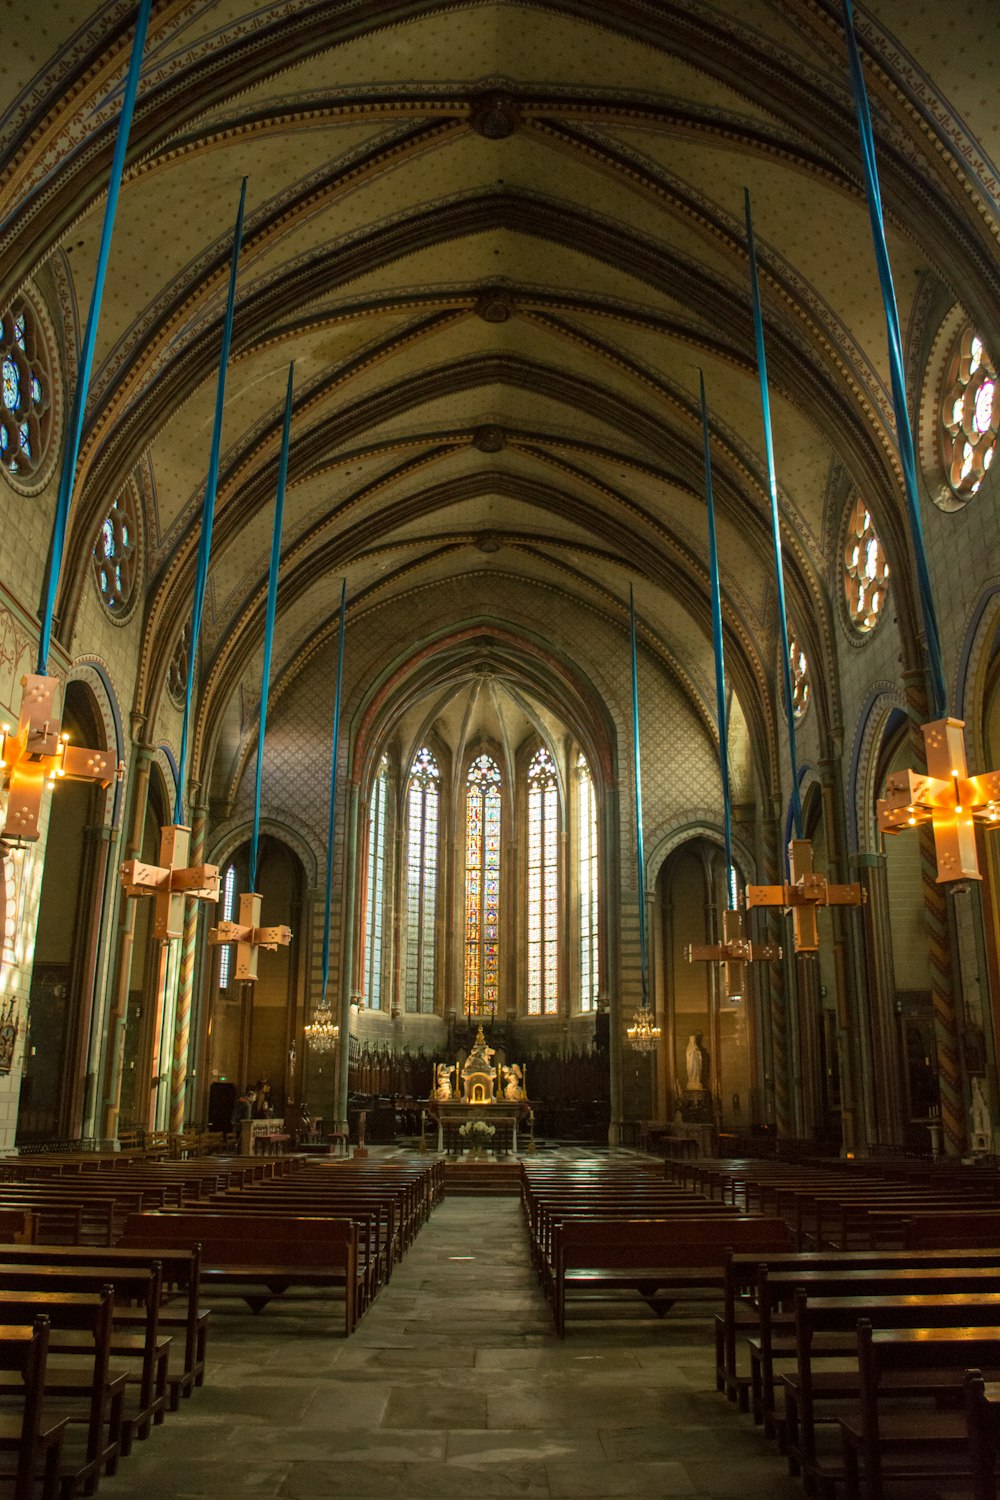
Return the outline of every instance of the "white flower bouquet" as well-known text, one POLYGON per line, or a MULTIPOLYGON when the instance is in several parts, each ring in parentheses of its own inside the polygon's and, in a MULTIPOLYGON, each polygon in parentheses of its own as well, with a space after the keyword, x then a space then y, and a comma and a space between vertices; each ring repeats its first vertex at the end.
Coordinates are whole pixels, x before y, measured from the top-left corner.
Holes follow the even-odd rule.
POLYGON ((477 1145, 483 1144, 494 1136, 497 1128, 483 1120, 469 1120, 459 1127, 458 1131, 459 1135, 477 1145))

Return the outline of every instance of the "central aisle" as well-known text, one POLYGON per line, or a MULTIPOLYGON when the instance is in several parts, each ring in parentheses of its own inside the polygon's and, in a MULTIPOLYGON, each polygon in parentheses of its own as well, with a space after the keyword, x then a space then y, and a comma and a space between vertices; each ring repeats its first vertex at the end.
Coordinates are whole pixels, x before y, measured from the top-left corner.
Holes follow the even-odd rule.
POLYGON ((414 1500, 418 1497, 638 1497, 711 1496, 726 1500, 802 1500, 799 1487, 713 1388, 710 1323, 704 1310, 658 1322, 641 1310, 612 1326, 576 1324, 564 1344, 553 1336, 551 1315, 531 1273, 519 1203, 511 1198, 449 1198, 438 1208, 350 1341, 338 1336, 343 1314, 332 1306, 274 1301, 258 1319, 229 1305, 212 1320, 208 1383, 124 1463, 117 1479, 102 1482, 100 1493, 116 1500, 141 1495, 163 1500, 228 1500, 246 1495, 305 1500, 414 1500))

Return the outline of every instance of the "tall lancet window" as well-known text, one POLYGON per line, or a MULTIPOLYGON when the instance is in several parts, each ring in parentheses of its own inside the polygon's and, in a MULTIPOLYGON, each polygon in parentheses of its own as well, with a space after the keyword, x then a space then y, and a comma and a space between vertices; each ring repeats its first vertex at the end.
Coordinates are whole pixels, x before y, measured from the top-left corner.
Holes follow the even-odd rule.
POLYGON ((557 1014, 558 1009, 557 978, 558 935, 558 786, 554 761, 543 746, 535 753, 528 768, 527 787, 528 831, 527 871, 527 976, 528 1014, 533 1016, 557 1014))
POLYGON ((369 810, 369 835, 368 848, 364 991, 365 1003, 368 1009, 378 1010, 382 1008, 382 959, 386 833, 386 810, 388 781, 386 761, 383 757, 372 791, 369 810))
POLYGON ((405 1009, 409 1012, 433 1013, 435 990, 435 931, 440 785, 439 767, 430 750, 425 747, 418 751, 411 766, 407 800, 406 931, 405 964, 405 1009))
POLYGON ((499 767, 489 755, 481 754, 470 765, 467 780, 466 826, 466 887, 464 1009, 469 1016, 490 1016, 496 1013, 499 1000, 499 920, 501 781, 499 767))
MULTIPOLYGON (((236 906, 236 867, 234 863, 230 863, 223 876, 221 884, 221 917, 223 921, 230 921, 234 918, 236 906)), ((232 948, 230 944, 222 944, 219 949, 219 990, 228 990, 230 984, 232 968, 232 948)))
POLYGON ((580 983, 581 1010, 592 1011, 597 1010, 599 989, 598 946, 598 871, 597 848, 597 807, 593 780, 585 757, 580 753, 577 762, 578 880, 579 892, 580 983))

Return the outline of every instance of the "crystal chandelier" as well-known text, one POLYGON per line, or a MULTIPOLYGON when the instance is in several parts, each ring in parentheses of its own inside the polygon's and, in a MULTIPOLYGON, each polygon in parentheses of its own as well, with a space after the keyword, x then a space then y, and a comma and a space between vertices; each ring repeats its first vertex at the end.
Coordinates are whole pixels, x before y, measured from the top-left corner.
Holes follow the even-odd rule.
POLYGON ((653 1014, 648 1007, 642 1006, 635 1011, 633 1022, 627 1029, 627 1038, 630 1046, 639 1053, 646 1054, 653 1052, 661 1040, 661 1028, 654 1024, 653 1014))
POLYGON ((317 1053, 328 1053, 334 1050, 339 1038, 339 1026, 334 1023, 330 1006, 324 1001, 314 1010, 313 1021, 304 1027, 304 1038, 317 1053))

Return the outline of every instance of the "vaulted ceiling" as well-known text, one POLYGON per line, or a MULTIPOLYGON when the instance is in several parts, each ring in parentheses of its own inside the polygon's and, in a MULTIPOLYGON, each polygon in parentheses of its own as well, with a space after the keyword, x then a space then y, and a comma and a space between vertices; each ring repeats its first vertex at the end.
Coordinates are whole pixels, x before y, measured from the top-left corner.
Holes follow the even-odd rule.
MULTIPOLYGON (((219 741, 235 698, 258 684, 269 543, 286 369, 295 360, 295 403, 276 648, 276 693, 303 650, 335 619, 343 574, 354 611, 450 576, 500 568, 619 620, 633 579, 645 640, 710 720, 713 695, 698 378, 703 369, 711 406, 728 666, 752 735, 774 739, 775 608, 743 221, 743 185, 751 188, 767 330, 790 603, 815 666, 824 725, 838 724, 825 502, 838 465, 876 509, 893 570, 903 640, 915 633, 889 402, 884 328, 864 202, 839 3, 828 0, 280 0, 157 0, 112 251, 58 617, 69 641, 107 501, 139 470, 146 476, 144 645, 134 709, 152 713, 191 597, 232 231, 241 179, 248 177, 248 207, 228 389, 204 662, 203 736, 219 741)), ((989 332, 997 326, 995 32, 988 6, 932 0, 876 0, 857 15, 876 123, 890 246, 904 320, 921 285, 933 278, 989 332)), ((5 19, 0 294, 52 262, 84 312, 92 286, 107 174, 135 14, 131 0, 50 0, 5 19)))

